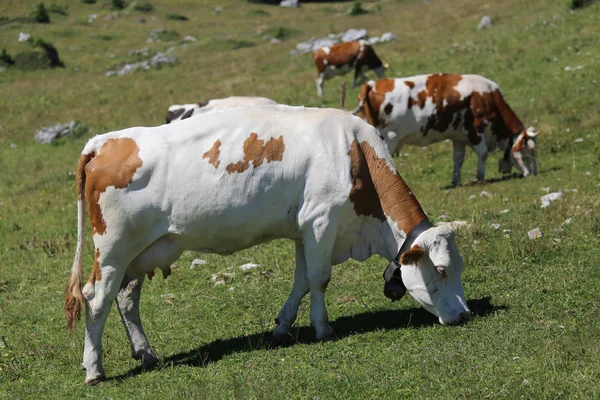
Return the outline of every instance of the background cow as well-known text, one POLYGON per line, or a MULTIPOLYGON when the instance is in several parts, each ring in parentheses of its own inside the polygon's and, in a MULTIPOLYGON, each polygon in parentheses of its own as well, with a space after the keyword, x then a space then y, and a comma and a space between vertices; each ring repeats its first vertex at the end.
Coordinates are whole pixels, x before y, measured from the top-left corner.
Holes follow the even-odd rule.
POLYGON ((365 81, 364 71, 368 69, 372 69, 380 79, 389 65, 382 62, 376 54, 373 48, 364 40, 359 40, 336 44, 330 47, 325 47, 313 52, 313 60, 317 69, 317 80, 316 80, 318 96, 323 97, 323 81, 342 74, 343 75, 354 69, 355 73, 353 83, 354 87, 358 86, 358 79, 360 75, 365 81))
POLYGON ((227 98, 217 99, 212 99, 206 102, 178 105, 172 105, 168 108, 168 112, 166 118, 166 123, 168 124, 175 121, 186 119, 198 114, 211 111, 256 105, 273 105, 278 103, 268 98, 261 97, 239 96, 232 96, 227 98))
POLYGON ((363 85, 358 96, 358 107, 354 112, 377 128, 391 153, 398 152, 403 145, 408 144, 422 146, 448 139, 452 140, 454 151, 454 172, 452 180, 453 185, 460 183, 460 170, 464 160, 466 145, 470 146, 478 155, 477 180, 483 180, 485 173, 485 161, 490 151, 497 147, 504 151, 504 156, 500 163, 500 172, 510 173, 511 159, 524 175, 537 174, 537 167, 534 137, 538 134, 533 127, 526 129, 520 120, 505 101, 497 84, 481 76, 475 75, 440 74, 422 75, 399 79, 384 79, 377 81, 371 81, 363 85), (523 152, 529 162, 526 166, 523 152))
POLYGON ((65 308, 69 325, 74 328, 82 308, 86 308, 86 332, 82 366, 86 369, 86 383, 93 384, 103 379, 101 336, 112 302, 116 301, 131 344, 133 356, 147 366, 157 362, 142 328, 139 312, 140 291, 145 277, 159 267, 166 278, 170 273, 170 265, 186 250, 228 254, 275 238, 289 238, 296 243, 296 269, 292 291, 276 319, 275 336, 286 336, 295 320, 301 299, 309 292, 311 297, 310 319, 319 340, 335 335, 329 324, 324 297, 332 266, 351 258, 361 261, 376 253, 400 264, 390 263, 399 285, 402 280, 415 299, 444 324, 458 323, 470 318, 460 277, 463 263, 450 228, 431 225, 415 197, 397 172, 393 160, 374 128, 348 113, 339 110, 281 106, 241 108, 207 114, 175 124, 148 128, 132 128, 93 137, 84 147, 77 169, 78 242, 70 279, 67 287, 65 308), (95 249, 95 262, 90 276, 82 291, 85 203, 89 210, 95 249))

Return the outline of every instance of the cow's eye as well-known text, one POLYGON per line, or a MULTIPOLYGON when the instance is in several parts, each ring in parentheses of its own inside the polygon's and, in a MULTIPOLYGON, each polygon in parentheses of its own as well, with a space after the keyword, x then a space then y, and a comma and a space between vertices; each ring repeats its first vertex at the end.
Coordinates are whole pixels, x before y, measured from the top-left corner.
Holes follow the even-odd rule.
POLYGON ((436 272, 440 274, 443 278, 446 278, 447 276, 446 271, 446 267, 444 266, 435 266, 436 272))

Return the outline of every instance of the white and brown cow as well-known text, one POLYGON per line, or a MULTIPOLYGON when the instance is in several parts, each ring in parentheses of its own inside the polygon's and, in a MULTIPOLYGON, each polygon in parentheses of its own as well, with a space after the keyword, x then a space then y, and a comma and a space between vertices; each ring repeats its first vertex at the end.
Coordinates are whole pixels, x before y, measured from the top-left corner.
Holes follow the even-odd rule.
POLYGON ((434 74, 397 79, 384 79, 369 82, 363 85, 358 96, 358 106, 355 111, 364 119, 377 128, 392 154, 397 153, 404 144, 423 146, 447 139, 452 140, 454 152, 454 171, 452 184, 457 185, 460 181, 460 170, 464 160, 466 146, 470 147, 478 154, 477 180, 483 180, 485 172, 485 161, 490 151, 497 147, 504 151, 504 157, 500 163, 500 172, 509 173, 511 168, 510 158, 525 176, 537 174, 534 137, 538 134, 532 127, 525 129, 524 125, 505 101, 497 84, 481 76, 470 75, 434 74), (525 154, 531 161, 528 166, 522 159, 525 154))
POLYGON ((318 95, 323 97, 323 81, 335 76, 344 75, 353 69, 355 72, 353 86, 357 87, 359 76, 365 80, 364 71, 370 69, 374 71, 380 79, 389 65, 381 61, 370 44, 368 44, 364 39, 336 44, 330 47, 324 47, 313 52, 313 60, 317 69, 317 78, 316 82, 318 95))
POLYGON ((67 287, 65 308, 69 326, 74 328, 82 309, 86 311, 85 344, 82 366, 86 369, 86 382, 91 385, 103 379, 101 336, 112 302, 116 301, 131 344, 132 356, 148 367, 157 361, 142 328, 139 312, 140 291, 146 275, 152 276, 156 268, 161 269, 165 278, 170 274, 170 266, 184 250, 228 254, 277 238, 287 238, 295 241, 296 267, 292 291, 276 319, 275 336, 286 336, 295 320, 301 299, 309 292, 311 297, 310 319, 320 340, 334 335, 328 321, 324 297, 333 266, 349 259, 364 260, 376 253, 392 261, 385 274, 387 296, 398 300, 408 288, 413 297, 444 324, 454 324, 470 318, 460 277, 464 264, 456 246, 454 233, 449 227, 432 227, 415 197, 397 172, 393 160, 373 127, 346 112, 330 109, 312 109, 279 105, 242 108, 209 113, 171 125, 132 128, 93 137, 84 147, 77 169, 78 242, 70 279, 67 287), (83 260, 86 204, 89 211, 95 250, 95 262, 90 276, 83 287, 83 260))
POLYGON ((230 96, 230 97, 219 99, 213 99, 203 102, 179 105, 171 105, 168 109, 166 120, 167 124, 180 120, 183 120, 202 113, 233 108, 260 105, 274 105, 278 103, 276 101, 263 97, 239 96, 230 96))

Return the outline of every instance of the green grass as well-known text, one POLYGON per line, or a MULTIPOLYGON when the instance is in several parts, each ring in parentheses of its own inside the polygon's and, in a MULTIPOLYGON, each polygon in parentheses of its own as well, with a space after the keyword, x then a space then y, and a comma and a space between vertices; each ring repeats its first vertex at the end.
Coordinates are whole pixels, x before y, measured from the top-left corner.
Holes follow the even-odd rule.
MULTIPOLYGON (((355 398, 477 399, 484 398, 600 398, 600 249, 600 66, 598 27, 600 1, 570 14, 568 1, 379 1, 383 12, 351 17, 326 14, 322 3, 306 3, 298 9, 267 7, 273 21, 252 12, 258 5, 234 0, 183 3, 172 0, 152 0, 156 9, 193 16, 193 25, 160 17, 139 25, 139 14, 120 12, 114 22, 102 19, 111 10, 108 0, 92 4, 69 2, 69 14, 44 25, 13 21, 33 10, 38 1, 0 1, 0 15, 10 20, 0 26, 0 48, 13 55, 29 48, 16 40, 21 30, 53 43, 67 68, 27 72, 9 68, 0 76, 0 399, 43 398, 355 398), (162 363, 157 370, 142 372, 131 358, 128 342, 117 312, 112 311, 104 333, 104 362, 110 381, 92 389, 83 385, 84 373, 79 370, 83 346, 82 328, 74 335, 64 329, 63 294, 76 244, 75 169, 81 149, 90 135, 132 126, 161 124, 169 104, 233 95, 266 96, 283 103, 338 107, 341 82, 351 82, 351 74, 325 82, 325 100, 317 98, 311 55, 293 57, 288 54, 297 41, 363 26, 374 36, 392 30, 400 40, 375 47, 379 55, 393 66, 387 76, 404 76, 432 72, 479 73, 499 83, 509 104, 526 123, 542 131, 538 141, 540 176, 528 179, 500 180, 496 168, 499 151, 489 156, 486 185, 468 184, 446 191, 452 175, 452 145, 443 142, 425 149, 407 146, 396 160, 399 170, 434 222, 441 216, 469 221, 471 226, 458 232, 458 243, 466 264, 462 282, 476 318, 460 327, 442 327, 409 297, 392 304, 382 295, 384 260, 376 256, 362 263, 352 261, 336 267, 325 299, 339 341, 315 344, 308 317, 309 301, 303 302, 295 331, 299 343, 288 347, 271 347, 268 340, 273 320, 287 296, 293 275, 293 245, 279 240, 226 257, 185 253, 167 281, 158 277, 145 285, 142 297, 142 316, 149 339, 162 363), (151 29, 177 30, 181 36, 192 35, 199 40, 173 49, 179 61, 174 67, 108 78, 103 75, 112 64, 127 60, 129 50, 150 46, 150 54, 172 47, 175 42, 145 43, 151 29), (51 146, 35 144, 32 136, 42 126, 78 119, 88 126, 91 134, 51 146), (236 274, 230 285, 214 287, 210 274, 248 262, 261 263, 260 271, 236 274), (263 31, 280 25, 300 32, 280 45, 262 41, 263 31), (564 191, 564 198, 541 210, 538 203, 544 189, 564 191), (495 21, 492 30, 475 31, 483 12, 495 21), (538 226, 545 235, 531 242, 525 233, 538 226), (206 259, 207 265, 188 269, 195 257, 206 259), (210 11, 221 5, 228 11, 217 18, 210 11), (253 43, 253 47, 234 48, 237 41, 253 43), (99 16, 92 24, 84 23, 92 12, 99 16), (492 198, 478 195, 485 189, 492 198)), ((475 156, 469 153, 462 172, 465 184, 475 175, 475 156)), ((345 106, 354 108, 358 89, 349 88, 345 106)), ((87 239, 86 274, 92 266, 92 244, 87 239)), ((352 3, 332 3, 327 6, 344 13, 352 3)))

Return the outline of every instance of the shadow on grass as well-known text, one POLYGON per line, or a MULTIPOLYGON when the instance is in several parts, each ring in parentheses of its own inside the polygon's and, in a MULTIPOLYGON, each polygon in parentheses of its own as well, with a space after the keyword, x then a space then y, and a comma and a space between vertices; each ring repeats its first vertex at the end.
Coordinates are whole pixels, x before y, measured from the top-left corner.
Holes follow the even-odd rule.
MULTIPOLYGON (((467 187, 474 186, 482 186, 487 184, 491 184, 514 179, 523 179, 524 175, 521 173, 511 173, 503 176, 499 178, 495 178, 487 179, 480 181, 475 180, 464 184, 458 185, 461 186, 467 187)), ((562 167, 553 167, 540 172, 537 175, 541 175, 557 171, 562 169, 562 167)), ((452 185, 448 185, 442 188, 443 190, 454 189, 457 188, 452 185)))
MULTIPOLYGON (((213 362, 217 362, 227 355, 238 352, 246 352, 258 350, 268 350, 291 346, 298 343, 316 343, 314 329, 309 326, 302 326, 292 329, 289 343, 284 344, 277 342, 272 338, 271 331, 266 331, 246 336, 242 336, 221 340, 217 340, 195 349, 170 356, 162 360, 154 369, 159 369, 163 367, 180 366, 203 367, 213 362)), ((383 329, 390 330, 412 328, 412 329, 432 326, 438 323, 438 319, 422 308, 412 308, 405 310, 383 310, 358 314, 353 316, 343 317, 331 322, 331 324, 339 339, 357 334, 375 331, 383 329)), ((467 302, 472 314, 476 317, 485 317, 498 311, 507 310, 506 306, 494 306, 490 301, 489 297, 472 300, 467 302)), ((120 381, 140 374, 147 370, 140 366, 132 369, 126 373, 110 378, 110 381, 120 381)))

